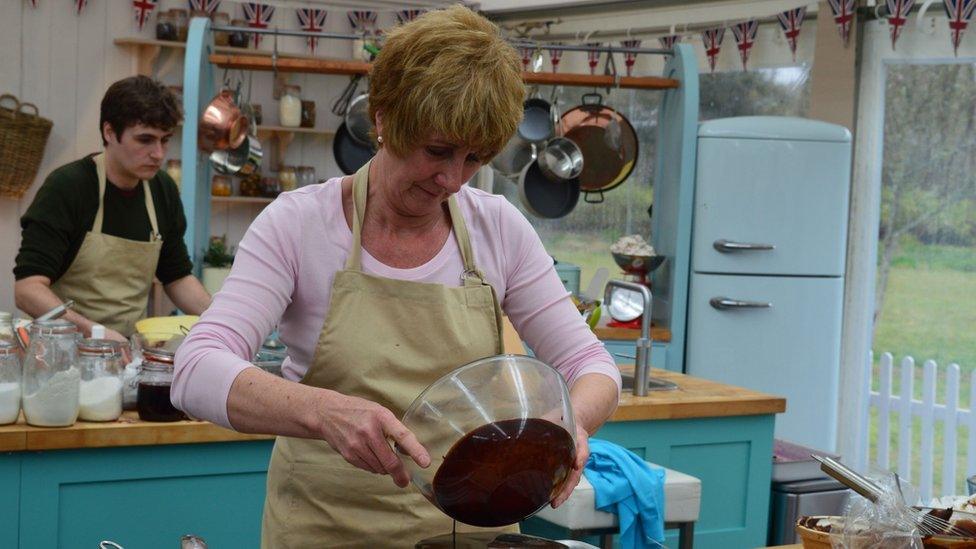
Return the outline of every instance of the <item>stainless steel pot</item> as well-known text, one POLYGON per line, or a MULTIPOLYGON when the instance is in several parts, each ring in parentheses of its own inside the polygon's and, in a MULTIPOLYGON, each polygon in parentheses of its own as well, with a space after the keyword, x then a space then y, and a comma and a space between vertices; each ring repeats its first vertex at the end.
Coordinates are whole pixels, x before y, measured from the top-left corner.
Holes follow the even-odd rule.
POLYGON ((528 99, 524 103, 523 117, 518 127, 517 133, 526 141, 531 142, 538 142, 547 140, 554 136, 555 132, 555 127, 552 117, 552 105, 547 101, 537 97, 528 99))
POLYGON ((369 117, 368 110, 369 107, 368 94, 360 94, 351 101, 346 111, 344 119, 347 128, 351 137, 360 143, 372 147, 373 145, 370 133, 373 127, 372 121, 369 117))
POLYGON ((533 216, 550 219, 559 218, 569 214, 576 206, 581 192, 578 178, 562 181, 549 179, 542 171, 537 161, 533 161, 521 172, 519 180, 519 187, 520 197, 523 205, 533 216))
POLYGON ((566 181, 578 178, 583 170, 584 160, 581 150, 573 141, 563 137, 556 137, 549 140, 538 156, 537 161, 542 172, 550 179, 558 181, 566 181))
POLYGON ((535 144, 524 140, 517 132, 508 142, 501 152, 492 159, 491 164, 494 168, 507 177, 517 179, 526 166, 536 160, 537 156, 537 149, 535 144))
POLYGON ((210 154, 210 161, 211 165, 217 173, 229 175, 240 175, 245 176, 253 174, 261 167, 263 152, 261 144, 257 137, 248 135, 239 147, 229 150, 216 150, 210 154))

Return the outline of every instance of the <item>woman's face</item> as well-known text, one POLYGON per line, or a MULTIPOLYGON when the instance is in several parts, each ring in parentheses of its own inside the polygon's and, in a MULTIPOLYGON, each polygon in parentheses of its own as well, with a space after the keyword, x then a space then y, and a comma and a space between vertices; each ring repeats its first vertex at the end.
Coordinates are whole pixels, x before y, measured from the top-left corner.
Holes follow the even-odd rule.
POLYGON ((431 135, 403 157, 398 157, 385 150, 387 161, 383 163, 386 172, 382 176, 384 181, 390 182, 384 192, 401 215, 414 216, 424 216, 440 211, 442 204, 476 173, 482 163, 474 149, 466 145, 452 142, 437 135, 431 135))

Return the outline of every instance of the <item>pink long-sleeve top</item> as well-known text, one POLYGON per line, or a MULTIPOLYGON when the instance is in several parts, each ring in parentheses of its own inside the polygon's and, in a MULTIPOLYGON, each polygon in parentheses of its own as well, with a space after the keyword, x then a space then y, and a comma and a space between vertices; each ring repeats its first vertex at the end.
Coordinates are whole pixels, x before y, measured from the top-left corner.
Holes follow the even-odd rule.
MULTIPOLYGON (((310 365, 321 328, 328 312, 334 273, 343 269, 352 243, 352 235, 342 209, 340 177, 325 182, 282 194, 254 220, 240 243, 230 276, 177 352, 172 395, 173 404, 191 415, 232 429, 227 414, 227 400, 234 378, 244 370, 267 334, 278 325, 282 342, 289 348, 281 371, 286 380, 299 381, 310 365)), ((608 352, 586 326, 553 268, 553 262, 528 221, 505 198, 464 186, 456 195, 471 238, 476 263, 501 300, 502 309, 539 359, 559 370, 570 385, 583 374, 597 373, 609 376, 620 386, 620 374, 608 352)), ((380 262, 363 249, 362 268, 365 273, 396 279, 459 286, 463 263, 453 232, 439 253, 424 265, 408 269, 393 268, 380 262)))

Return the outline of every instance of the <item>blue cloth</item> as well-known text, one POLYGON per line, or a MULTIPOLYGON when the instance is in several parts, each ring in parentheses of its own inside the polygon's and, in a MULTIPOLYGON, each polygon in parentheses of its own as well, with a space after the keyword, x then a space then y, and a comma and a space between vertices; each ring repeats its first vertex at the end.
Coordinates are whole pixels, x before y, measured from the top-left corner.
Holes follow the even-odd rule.
POLYGON ((611 442, 590 437, 589 442, 590 455, 583 472, 595 490, 595 505, 598 510, 618 514, 620 547, 627 549, 658 547, 664 540, 664 491, 665 473, 663 469, 653 467, 631 451, 611 442))

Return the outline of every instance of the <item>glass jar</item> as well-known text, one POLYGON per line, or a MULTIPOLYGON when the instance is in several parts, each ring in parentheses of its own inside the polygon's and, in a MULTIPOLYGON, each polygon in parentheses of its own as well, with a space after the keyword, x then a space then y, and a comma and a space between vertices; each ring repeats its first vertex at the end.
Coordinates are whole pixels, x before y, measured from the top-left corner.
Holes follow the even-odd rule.
POLYGON ((304 128, 315 128, 316 117, 315 102, 311 100, 301 100, 301 122, 300 126, 304 128))
POLYGON ((239 185, 239 193, 241 196, 252 197, 261 197, 261 175, 258 171, 246 177, 242 178, 239 185))
MULTIPOLYGON (((228 39, 228 45, 232 47, 243 48, 249 47, 250 34, 242 31, 229 32, 228 39)), ((248 26, 247 22, 240 19, 232 20, 231 26, 239 28, 244 28, 248 26)))
POLYGON ((253 123, 258 126, 263 124, 263 114, 262 105, 257 103, 251 103, 251 108, 253 119, 253 123))
POLYGON ((178 189, 181 187, 181 177, 182 171, 181 164, 181 160, 177 159, 171 159, 166 162, 165 171, 175 183, 178 189))
POLYGON ((168 11, 171 15, 177 32, 177 40, 183 42, 187 40, 189 22, 188 13, 185 9, 174 8, 168 11))
POLYGON ((170 403, 171 387, 174 375, 174 361, 175 351, 158 348, 145 348, 143 352, 143 362, 138 385, 137 406, 139 417, 142 421, 163 422, 182 421, 187 417, 170 403))
POLYGON ((87 421, 113 421, 119 418, 122 412, 123 396, 123 387, 122 376, 124 365, 121 343, 105 339, 83 339, 78 342, 79 366, 81 373, 79 419, 87 421))
POLYGON ((17 421, 21 406, 21 384, 22 368, 19 348, 13 340, 0 339, 0 425, 10 424, 17 421))
POLYGON ((269 198, 275 198, 281 193, 281 185, 279 179, 271 177, 266 177, 261 180, 261 196, 269 198))
POLYGON ((157 40, 176 41, 178 38, 178 32, 175 19, 171 11, 161 11, 157 14, 157 18, 155 34, 157 40))
POLYGON ((289 166, 283 166, 278 174, 278 178, 280 185, 280 192, 286 192, 294 190, 297 188, 297 179, 296 168, 289 166))
POLYGON ((16 341, 14 333, 13 318, 11 313, 4 311, 0 311, 0 340, 7 339, 5 340, 16 341))
POLYGON ((30 328, 30 342, 23 368, 22 393, 22 406, 27 423, 34 426, 55 427, 71 426, 76 420, 79 410, 80 374, 77 345, 79 335, 75 325, 66 320, 35 321, 30 328))
POLYGON ((300 94, 301 96, 301 90, 299 86, 285 86, 283 93, 279 100, 279 122, 281 126, 288 127, 299 127, 301 123, 302 108, 300 94))
POLYGON ((232 182, 228 176, 220 175, 214 175, 212 180, 211 195, 219 197, 227 197, 233 194, 232 182))
MULTIPOLYGON (((226 27, 230 25, 230 16, 225 12, 216 12, 211 15, 212 22, 214 26, 226 27)), ((214 35, 215 45, 222 46, 227 46, 229 43, 229 33, 225 31, 214 31, 214 35)))

